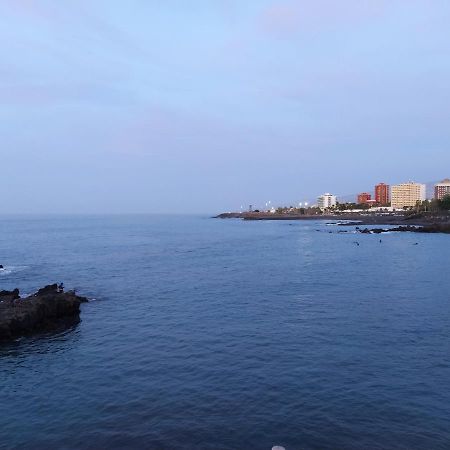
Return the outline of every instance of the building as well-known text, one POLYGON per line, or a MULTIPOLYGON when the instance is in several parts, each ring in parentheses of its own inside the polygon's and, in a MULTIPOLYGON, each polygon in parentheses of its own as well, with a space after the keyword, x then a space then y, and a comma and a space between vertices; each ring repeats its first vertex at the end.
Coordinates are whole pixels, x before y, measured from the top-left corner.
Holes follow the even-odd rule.
POLYGON ((336 206, 337 201, 336 196, 330 194, 330 193, 326 193, 317 198, 319 199, 317 201, 319 209, 327 209, 336 206))
POLYGON ((445 179, 439 183, 435 184, 434 189, 434 198, 440 200, 442 200, 445 196, 450 195, 450 179, 445 179))
POLYGON ((401 209, 405 207, 412 207, 416 206, 417 202, 423 202, 426 198, 426 185, 413 182, 409 182, 396 185, 392 186, 391 191, 391 206, 396 209, 401 209))
POLYGON ((367 202, 371 200, 371 194, 365 192, 363 193, 358 194, 357 199, 357 204, 364 204, 369 203, 367 202))
POLYGON ((381 205, 385 205, 389 204, 390 200, 390 197, 389 192, 390 186, 384 183, 380 183, 375 186, 375 199, 377 204, 381 205))

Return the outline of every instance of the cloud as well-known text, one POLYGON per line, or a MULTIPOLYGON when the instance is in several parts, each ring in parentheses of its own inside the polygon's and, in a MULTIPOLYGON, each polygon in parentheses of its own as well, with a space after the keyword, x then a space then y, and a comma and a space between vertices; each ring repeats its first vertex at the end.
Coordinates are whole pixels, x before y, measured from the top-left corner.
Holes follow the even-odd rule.
POLYGON ((66 12, 67 8, 61 8, 62 3, 58 4, 58 2, 49 2, 45 0, 37 1, 39 0, 4 0, 1 5, 1 8, 11 13, 17 17, 35 20, 51 21, 55 23, 61 21, 66 18, 70 15, 66 12))
POLYGON ((116 104, 126 104, 135 103, 137 100, 134 94, 125 90, 99 83, 76 83, 72 84, 57 84, 47 85, 43 84, 25 85, 0 85, 0 103, 3 107, 8 106, 46 107, 68 105, 78 103, 87 103, 99 106, 103 105, 108 106, 116 104))
POLYGON ((288 35, 302 31, 321 31, 341 26, 352 25, 374 19, 385 13, 389 4, 394 6, 395 0, 388 2, 385 0, 344 0, 340 1, 330 0, 316 0, 312 1, 300 0, 298 1, 278 1, 270 5, 260 13, 258 22, 261 29, 267 33, 278 35, 288 35))

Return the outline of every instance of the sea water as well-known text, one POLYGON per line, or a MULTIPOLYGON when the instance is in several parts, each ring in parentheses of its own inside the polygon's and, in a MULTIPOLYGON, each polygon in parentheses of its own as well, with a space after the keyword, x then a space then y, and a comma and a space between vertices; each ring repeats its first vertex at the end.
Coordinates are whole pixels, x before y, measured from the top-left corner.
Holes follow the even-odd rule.
POLYGON ((20 288, 25 295, 48 283, 61 282, 93 300, 82 306, 81 322, 72 328, 43 333, 0 345, 0 448, 10 449, 267 449, 280 444, 288 450, 327 449, 448 449, 450 445, 450 235, 393 233, 382 236, 337 232, 355 227, 331 227, 319 222, 213 220, 206 216, 94 216, 0 217, 0 232, 0 289, 20 288))

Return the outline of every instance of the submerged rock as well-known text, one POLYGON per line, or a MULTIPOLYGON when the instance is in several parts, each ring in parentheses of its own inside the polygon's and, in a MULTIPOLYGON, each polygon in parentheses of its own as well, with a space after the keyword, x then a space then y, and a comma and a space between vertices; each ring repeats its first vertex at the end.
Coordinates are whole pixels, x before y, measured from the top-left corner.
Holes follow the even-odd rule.
POLYGON ((38 290, 36 293, 25 298, 20 298, 18 289, 11 291, 0 291, 0 341, 10 339, 35 332, 53 328, 67 323, 79 320, 80 304, 88 301, 86 297, 79 296, 73 291, 64 292, 57 284, 50 285, 38 290))

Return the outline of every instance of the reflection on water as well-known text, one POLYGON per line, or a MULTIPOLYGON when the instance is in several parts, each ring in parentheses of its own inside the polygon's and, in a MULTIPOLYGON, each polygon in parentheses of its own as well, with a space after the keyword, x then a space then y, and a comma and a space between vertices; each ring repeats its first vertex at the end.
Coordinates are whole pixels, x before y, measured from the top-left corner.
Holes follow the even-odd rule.
POLYGON ((76 331, 80 322, 80 317, 68 317, 60 320, 58 324, 54 324, 46 329, 35 332, 28 335, 19 337, 11 341, 3 342, 0 345, 0 358, 9 356, 16 357, 35 352, 40 353, 64 351, 68 345, 76 343, 77 337, 76 331))

